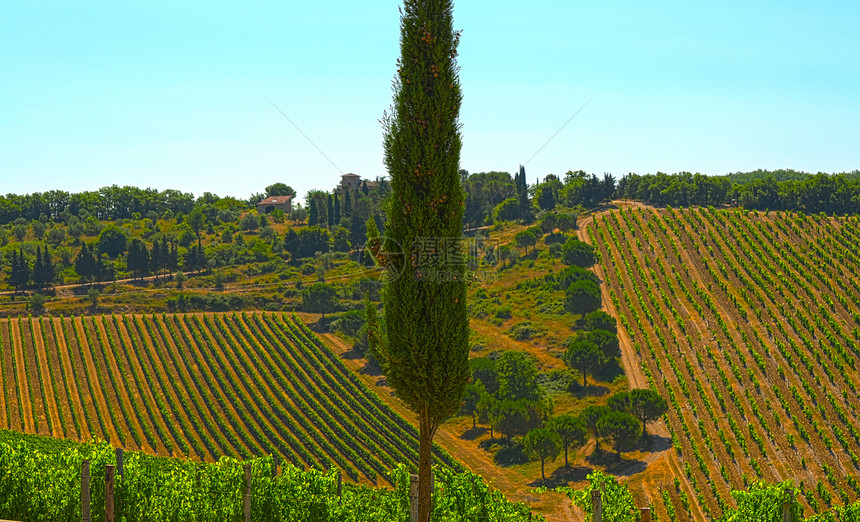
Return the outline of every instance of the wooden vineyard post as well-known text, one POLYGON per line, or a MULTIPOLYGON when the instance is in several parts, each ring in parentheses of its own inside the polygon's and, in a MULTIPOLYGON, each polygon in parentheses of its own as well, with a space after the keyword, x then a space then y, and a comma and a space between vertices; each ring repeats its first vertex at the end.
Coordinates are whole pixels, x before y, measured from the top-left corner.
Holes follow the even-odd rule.
POLYGON ((783 522, 793 522, 792 515, 792 507, 794 495, 792 489, 785 489, 785 499, 782 506, 782 518, 783 522))
POLYGON ((121 482, 124 478, 124 469, 123 464, 124 454, 122 448, 116 448, 115 452, 116 460, 116 473, 120 478, 121 482))
POLYGON ((251 464, 244 464, 244 477, 245 489, 243 501, 243 513, 245 522, 250 522, 251 518, 251 464))
POLYGON ((410 503, 410 522, 418 522, 418 475, 412 474, 410 476, 410 489, 409 493, 410 503))
POLYGON ((105 522, 115 522, 114 511, 114 489, 115 465, 106 465, 105 472, 105 522))
POLYGON ((591 495, 592 498, 593 522, 602 522, 602 496, 600 490, 592 490, 591 495))
POLYGON ((81 479, 81 500, 82 522, 91 522, 90 505, 90 460, 84 460, 82 464, 81 479))
POLYGON ((640 509, 640 513, 641 511, 640 522, 651 522, 651 511, 650 507, 644 507, 640 509))

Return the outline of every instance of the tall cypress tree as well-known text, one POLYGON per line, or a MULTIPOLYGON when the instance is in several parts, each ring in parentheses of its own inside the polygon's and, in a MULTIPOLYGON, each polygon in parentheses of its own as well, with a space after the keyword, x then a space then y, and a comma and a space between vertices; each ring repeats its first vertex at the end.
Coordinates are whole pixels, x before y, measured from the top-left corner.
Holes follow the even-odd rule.
POLYGON ((315 198, 311 198, 310 201, 308 223, 309 226, 314 226, 318 224, 319 219, 317 206, 315 198))
MULTIPOLYGON (((378 256, 399 276, 388 278, 383 293, 385 330, 375 320, 375 307, 368 305, 369 339, 390 383, 407 406, 417 414, 419 426, 419 521, 429 522, 431 503, 431 452, 433 439, 440 423, 458 411, 470 373, 468 362, 468 341, 469 331, 466 303, 465 267, 456 256, 446 260, 441 279, 432 277, 433 267, 423 263, 424 251, 457 248, 462 237, 463 197, 459 174, 461 142, 459 112, 462 98, 456 61, 459 32, 453 32, 452 0, 404 0, 400 23, 401 52, 393 85, 393 103, 382 119, 384 130, 384 161, 391 179, 391 195, 386 224, 386 242, 380 246, 386 256, 378 256)), ((368 226, 369 241, 375 228, 368 226)))
POLYGON ((342 215, 341 213, 340 196, 339 191, 335 190, 333 194, 334 210, 333 215, 334 213, 334 219, 332 223, 332 227, 338 226, 340 223, 342 215))
POLYGON ((326 202, 327 218, 327 228, 332 229, 335 224, 334 222, 335 218, 335 213, 333 199, 331 194, 328 194, 326 202))

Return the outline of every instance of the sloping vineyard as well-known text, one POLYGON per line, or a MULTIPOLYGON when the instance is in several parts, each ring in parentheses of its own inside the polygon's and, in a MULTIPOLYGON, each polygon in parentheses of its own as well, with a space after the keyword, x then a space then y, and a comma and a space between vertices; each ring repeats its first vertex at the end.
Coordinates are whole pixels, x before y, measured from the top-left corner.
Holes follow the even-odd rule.
POLYGON ((690 501, 715 516, 736 505, 729 491, 747 489, 752 482, 794 480, 807 513, 860 499, 860 400, 858 396, 860 337, 860 220, 793 213, 764 213, 706 208, 680 210, 637 207, 598 215, 586 231, 600 252, 603 273, 610 288, 610 301, 638 353, 646 378, 671 404, 666 420, 686 477, 696 493, 694 500, 678 494, 679 487, 660 492, 667 513, 688 514, 690 501))
MULTIPOLYGON (((212 461, 226 455, 241 458, 268 455, 301 468, 339 469, 352 479, 375 483, 399 463, 417 462, 417 430, 380 400, 301 322, 280 313, 225 314, 125 315, 63 318, 14 318, 0 321, 0 377, 4 384, 0 399, 0 428, 75 440, 101 439, 126 449, 212 461)), ((447 453, 437 448, 436 461, 447 466, 459 467, 447 453)))

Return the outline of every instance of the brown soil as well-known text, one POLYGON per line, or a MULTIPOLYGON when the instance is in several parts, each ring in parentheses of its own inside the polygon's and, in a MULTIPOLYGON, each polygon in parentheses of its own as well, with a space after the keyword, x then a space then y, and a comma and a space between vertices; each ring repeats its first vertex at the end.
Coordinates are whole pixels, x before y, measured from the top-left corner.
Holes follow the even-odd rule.
MULTIPOLYGON (((179 421, 186 439, 190 442, 193 436, 200 448, 205 448, 203 440, 208 434, 198 432, 191 421, 186 410, 182 407, 179 394, 184 392, 186 396, 190 396, 183 386, 178 370, 169 357, 162 358, 159 352, 169 352, 178 354, 178 349, 174 341, 165 328, 164 335, 159 335, 158 343, 146 343, 144 349, 148 350, 150 356, 154 362, 152 369, 158 373, 161 384, 159 390, 155 390, 156 394, 160 391, 163 395, 168 394, 173 404, 180 405, 179 409, 173 412, 179 421), (165 339, 168 345, 162 344, 165 339)), ((160 319, 152 319, 155 332, 164 326, 160 319)), ((198 455, 199 460, 210 461, 214 458, 210 454, 198 455)), ((134 371, 142 371, 139 364, 134 371)), ((196 446, 189 445, 189 450, 196 446)))
POLYGON ((81 349, 85 370, 89 376, 92 384, 92 394, 99 411, 95 413, 101 416, 100 417, 108 432, 106 435, 109 442, 111 441, 116 444, 121 440, 116 428, 113 424, 108 411, 109 405, 101 386, 97 379, 96 363, 92 356, 92 347, 90 347, 85 333, 81 317, 72 318, 73 326, 77 331, 82 344, 81 349))
MULTIPOLYGON (((62 318, 53 318, 57 331, 57 344, 58 356, 64 369, 65 381, 67 396, 70 399, 67 407, 70 411, 73 407, 76 411, 76 415, 81 432, 77 434, 78 440, 89 440, 91 436, 82 405, 79 399, 81 396, 78 390, 70 357, 68 347, 63 331, 62 318)), ((71 433, 72 424, 69 432, 71 433)))
MULTIPOLYGON (((33 343, 37 360, 41 369, 42 381, 45 393, 45 405, 47 412, 51 419, 51 436, 58 438, 63 438, 63 432, 62 425, 55 398, 53 383, 47 357, 44 340, 42 334, 42 325, 40 321, 38 324, 34 324, 32 330, 34 338, 33 343)), ((30 321, 35 320, 31 318, 30 321)))
POLYGON ((20 333, 19 324, 21 320, 19 317, 13 326, 13 320, 9 320, 9 326, 14 354, 17 382, 17 387, 23 409, 21 413, 23 420, 23 427, 25 432, 30 433, 35 433, 35 425, 33 417, 33 410, 30 395, 30 381, 25 369, 25 359, 24 349, 20 333))

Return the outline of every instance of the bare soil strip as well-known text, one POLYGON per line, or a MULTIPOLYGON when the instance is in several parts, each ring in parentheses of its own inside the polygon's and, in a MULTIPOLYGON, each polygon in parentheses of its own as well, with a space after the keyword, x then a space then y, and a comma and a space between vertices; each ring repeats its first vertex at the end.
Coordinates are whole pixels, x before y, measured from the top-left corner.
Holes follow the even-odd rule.
MULTIPOLYGON (((115 381, 119 381, 117 388, 119 388, 119 395, 118 400, 123 401, 126 412, 146 412, 145 407, 138 401, 134 404, 129 394, 133 392, 134 381, 126 380, 122 372, 120 372, 119 365, 117 361, 117 354, 113 353, 109 344, 104 351, 106 355, 106 364, 115 381)), ((130 427, 126 425, 125 429, 128 435, 127 442, 131 437, 131 430, 133 429, 140 434, 141 451, 155 453, 157 448, 151 447, 144 434, 144 431, 136 415, 130 415, 125 419, 125 423, 133 425, 130 427)), ((108 334, 105 323, 106 319, 93 321, 102 339, 107 339, 108 334)), ((127 342, 127 340, 119 339, 118 342, 127 342)))
MULTIPOLYGON (((253 439, 246 423, 254 421, 249 416, 237 411, 227 396, 227 392, 220 387, 206 359, 200 351, 201 347, 196 345, 187 347, 193 351, 193 356, 198 362, 198 370, 206 374, 208 381, 213 383, 217 388, 217 392, 222 399, 220 402, 227 410, 224 420, 233 419, 241 420, 243 429, 236 431, 238 437, 252 453, 258 453, 262 450, 254 439, 253 444, 246 439, 253 439)), ((216 360, 221 361, 223 365, 222 370, 228 369, 229 378, 233 383, 240 382, 237 374, 225 362, 220 344, 211 335, 206 328, 199 331, 207 338, 213 350, 212 354, 216 360)), ((279 432, 270 422, 265 423, 274 433, 279 432)), ((253 401, 248 401, 248 406, 256 409, 256 405, 252 405, 253 401)), ((261 411, 260 418, 266 419, 261 411)), ((255 432, 257 427, 252 427, 255 432)), ((264 439, 266 436, 261 434, 264 439)))
MULTIPOLYGON (((180 400, 180 393, 184 393, 185 397, 190 397, 190 393, 183 387, 179 372, 169 356, 162 358, 159 352, 168 352, 178 354, 178 349, 173 339, 168 335, 168 331, 161 319, 152 318, 153 328, 159 335, 158 340, 150 344, 146 344, 144 348, 149 351, 149 356, 154 361, 153 368, 159 375, 161 393, 170 397, 173 403, 181 407, 173 413, 179 416, 180 425, 187 442, 191 443, 189 449, 197 452, 196 448, 205 448, 204 439, 208 434, 197 431, 189 416, 188 410, 193 410, 193 405, 189 405, 180 400)), ((202 454, 197 457, 202 460, 213 459, 213 455, 202 454)), ((136 367, 136 371, 143 371, 139 363, 136 367)))
MULTIPOLYGON (((33 417, 33 410, 29 391, 29 380, 25 368, 25 355, 23 351, 23 344, 20 334, 19 324, 13 324, 14 319, 9 319, 9 326, 16 365, 17 388, 20 395, 23 410, 21 414, 23 422, 24 431, 28 433, 35 433, 35 425, 33 417)), ((17 322, 21 321, 20 317, 17 322)))
MULTIPOLYGON (((622 325, 618 325, 618 336, 622 353, 621 362, 631 388, 649 388, 647 380, 641 370, 641 361, 635 350, 630 337, 622 325)), ((659 460, 666 460, 675 477, 679 478, 691 502, 690 503, 697 520, 705 520, 705 516, 699 505, 692 486, 688 479, 681 469, 677 454, 671 446, 666 451, 649 454, 645 461, 649 466, 659 460)), ((606 273, 601 265, 596 265, 593 269, 601 280, 601 294, 603 305, 607 312, 617 318, 620 314, 621 310, 615 310, 609 292, 609 284, 606 273)), ((591 215, 581 220, 577 232, 577 236, 581 241, 591 243, 587 233, 587 228, 595 218, 591 215)), ((660 421, 653 422, 649 428, 651 432, 664 437, 670 437, 670 433, 661 419, 660 421)), ((604 214, 612 210, 598 213, 604 214)))
POLYGON ((108 432, 106 435, 112 443, 119 444, 120 438, 116 428, 113 424, 108 409, 110 406, 104 394, 101 384, 98 380, 98 373, 92 355, 92 348, 88 344, 81 317, 72 318, 73 326, 77 331, 82 344, 81 351, 83 357, 83 361, 90 379, 94 384, 92 387, 93 398, 99 410, 97 413, 100 417, 108 432))
MULTIPOLYGON (((32 329, 33 335, 33 343, 38 363, 41 369, 42 381, 45 392, 45 405, 46 413, 51 417, 51 435, 56 438, 63 438, 62 424, 55 400, 53 381, 48 361, 41 329, 41 323, 33 325, 32 329)), ((30 321, 34 321, 31 317, 30 321)))
POLYGON ((10 345, 5 340, 5 335, 3 335, 2 344, 0 344, 0 382, 3 386, 3 390, 0 393, 0 428, 9 429, 8 415, 6 403, 7 400, 6 396, 7 382, 7 374, 11 373, 11 368, 5 360, 5 347, 10 345))
POLYGON ((57 347, 59 359, 64 368, 65 384, 69 400, 68 409, 76 409, 76 414, 80 431, 77 435, 80 440, 87 440, 92 437, 80 399, 80 395, 74 377, 74 369, 72 365, 67 342, 65 337, 61 318, 53 318, 57 333, 57 347))
MULTIPOLYGON (((128 365, 137 377, 137 382, 140 386, 135 384, 133 379, 131 383, 136 387, 134 393, 138 402, 143 401, 149 404, 156 418, 149 420, 162 424, 162 434, 169 438, 168 443, 172 445, 174 457, 179 455, 178 444, 168 424, 175 425, 175 412, 169 411, 163 412, 159 415, 155 415, 159 410, 154 394, 159 392, 150 389, 138 357, 130 357, 129 354, 133 354, 132 347, 132 335, 134 335, 139 350, 146 350, 148 345, 154 341, 147 336, 145 328, 140 329, 145 337, 141 339, 137 334, 136 327, 133 331, 126 321, 120 321, 121 328, 119 334, 125 351, 119 353, 116 357, 126 360, 128 365), (164 419, 167 414, 174 418, 168 423, 168 419, 164 419)), ((129 321, 141 320, 139 318, 129 317, 129 321)), ((152 379, 153 386, 157 386, 157 379, 152 379)), ((154 371, 154 367, 149 370, 154 371)))
MULTIPOLYGON (((179 366, 178 370, 183 374, 185 381, 189 383, 192 389, 187 389, 189 401, 196 404, 195 408, 203 414, 219 415, 218 410, 211 410, 207 407, 207 403, 204 399, 196 376, 197 366, 194 362, 194 358, 186 359, 181 354, 183 347, 177 344, 176 359, 179 366), (187 367, 193 363, 193 368, 187 367)), ((222 432, 223 442, 229 446, 220 449, 226 454, 239 455, 238 448, 233 447, 228 438, 222 432)), ((175 326, 185 331, 187 336, 191 336, 190 332, 184 329, 183 321, 177 321, 175 326)), ((225 428, 216 426, 215 429, 219 429, 223 432, 225 428)), ((219 455, 212 455, 211 458, 217 458, 219 455)), ((219 414, 223 419, 223 413, 219 414)), ((220 445, 220 443, 216 441, 216 445, 220 445)), ((212 435, 207 433, 208 437, 212 435)))

